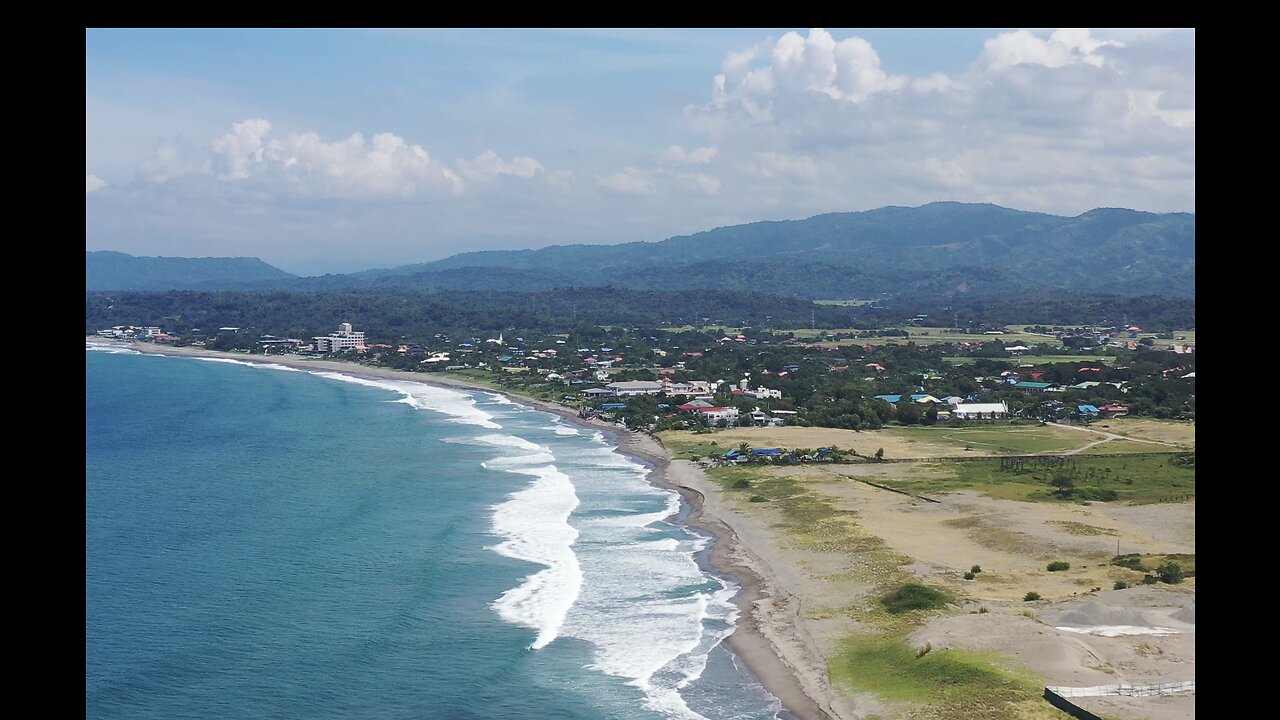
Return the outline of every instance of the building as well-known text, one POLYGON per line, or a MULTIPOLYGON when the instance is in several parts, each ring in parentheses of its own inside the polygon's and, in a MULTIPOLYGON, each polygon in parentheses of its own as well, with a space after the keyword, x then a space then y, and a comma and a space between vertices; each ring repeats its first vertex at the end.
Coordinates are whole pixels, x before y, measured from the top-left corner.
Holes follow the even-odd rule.
POLYGON ((605 387, 610 390, 617 396, 642 395, 655 395, 661 393, 664 388, 663 383, 651 381, 627 381, 609 383, 605 387))
POLYGON ((1008 408, 1005 402, 997 403, 961 403, 954 406, 951 416, 969 421, 1004 419, 1008 417, 1008 408))
POLYGON ((708 423, 714 425, 723 420, 730 424, 736 423, 739 413, 738 409, 733 407, 702 407, 694 409, 707 419, 708 423))
POLYGON ((340 324, 338 331, 325 336, 313 336, 316 352, 329 353, 340 352, 353 349, 360 350, 365 349, 365 333, 361 331, 353 331, 350 323, 345 322, 340 324))

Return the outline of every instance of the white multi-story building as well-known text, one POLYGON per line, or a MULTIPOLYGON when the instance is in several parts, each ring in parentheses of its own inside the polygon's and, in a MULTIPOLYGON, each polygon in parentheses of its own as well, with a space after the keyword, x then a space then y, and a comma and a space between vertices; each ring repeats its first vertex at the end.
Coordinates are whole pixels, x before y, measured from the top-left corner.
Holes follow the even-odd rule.
POLYGON ((351 349, 357 349, 361 350, 365 348, 365 333, 361 331, 353 331, 350 323, 345 322, 340 324, 338 331, 325 336, 313 336, 316 351, 326 353, 339 352, 351 349))

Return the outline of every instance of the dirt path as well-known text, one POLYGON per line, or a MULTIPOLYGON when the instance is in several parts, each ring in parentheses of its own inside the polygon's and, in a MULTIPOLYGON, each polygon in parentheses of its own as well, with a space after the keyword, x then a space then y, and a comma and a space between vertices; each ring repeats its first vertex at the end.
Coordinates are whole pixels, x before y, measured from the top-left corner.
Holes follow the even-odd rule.
POLYGON ((1101 444, 1115 440, 1124 440, 1135 442, 1155 444, 1178 448, 1177 444, 1163 441, 1143 439, 1138 439, 1091 428, 1049 422, 1045 424, 1050 426, 1082 432, 1087 432, 1102 435, 1104 438, 1062 454, 1067 455, 1079 454, 1101 444))

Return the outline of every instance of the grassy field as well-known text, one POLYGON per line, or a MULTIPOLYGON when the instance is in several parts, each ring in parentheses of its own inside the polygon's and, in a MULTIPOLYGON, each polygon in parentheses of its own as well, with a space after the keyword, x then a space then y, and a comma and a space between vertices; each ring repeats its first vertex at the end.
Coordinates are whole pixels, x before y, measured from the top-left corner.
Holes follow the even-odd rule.
MULTIPOLYGON (((947 457, 970 455, 983 456, 1038 454, 1059 454, 1078 449, 1098 440, 1101 436, 1052 426, 1026 425, 956 427, 940 426, 889 427, 872 431, 857 431, 828 428, 785 427, 777 428, 732 428, 700 434, 692 431, 670 431, 659 433, 658 437, 674 456, 681 459, 700 458, 737 449, 743 441, 753 448, 777 447, 785 449, 831 447, 854 450, 866 458, 883 448, 887 459, 947 457)), ((1174 451, 1172 447, 1133 440, 1113 440, 1083 451, 1085 455, 1114 455, 1174 451)))
MULTIPOLYGON (((983 718, 1052 718, 1038 698, 1042 683, 1031 674, 1015 669, 1009 661, 995 654, 952 649, 938 650, 922 656, 907 643, 907 636, 931 618, 954 610, 918 610, 893 615, 879 604, 850 596, 843 607, 808 610, 814 616, 844 615, 857 620, 863 631, 847 635, 841 642, 841 651, 829 660, 829 673, 833 684, 859 692, 868 692, 904 711, 906 717, 924 717, 946 720, 974 717, 974 708, 981 708, 983 718)), ((838 553, 856 559, 854 575, 871 586, 876 597, 915 578, 902 568, 913 559, 889 548, 884 540, 866 531, 857 522, 857 513, 837 509, 830 498, 813 490, 804 477, 786 475, 774 468, 715 468, 707 474, 730 495, 744 502, 765 503, 796 547, 819 553, 838 553)))
POLYGON ((917 707, 921 717, 944 719, 981 717, 994 719, 1058 718, 1062 714, 1039 700, 1043 686, 1034 675, 1014 668, 1000 655, 951 648, 934 651, 917 658, 919 651, 907 646, 905 635, 895 636, 858 636, 846 639, 843 651, 829 663, 832 684, 871 692, 884 699, 917 707))
POLYGON ((1040 465, 1039 461, 1023 464, 1019 469, 1002 469, 999 460, 949 463, 932 466, 950 470, 951 475, 934 473, 911 479, 884 480, 883 484, 916 494, 930 495, 964 489, 974 489, 996 498, 1044 502, 1090 502, 1090 495, 1113 490, 1116 502, 1136 505, 1189 500, 1195 498, 1195 469, 1191 467, 1172 465, 1169 454, 1136 456, 1130 455, 1099 456, 1083 455, 1071 456, 1063 467, 1040 465), (1079 493, 1074 499, 1065 500, 1054 494, 1054 488, 1049 483, 1060 470, 1068 473, 1079 493))
POLYGON ((960 455, 970 452, 978 454, 1024 454, 1061 453, 1079 448, 1099 438, 1088 434, 1051 426, 1027 425, 998 426, 997 425, 957 428, 938 426, 929 427, 917 426, 887 428, 873 432, 896 436, 920 443, 949 445, 960 455))
POLYGON ((1092 427, 1139 440, 1153 440, 1173 443, 1188 447, 1195 447, 1195 423, 1186 421, 1160 420, 1152 418, 1116 418, 1096 422, 1092 427))

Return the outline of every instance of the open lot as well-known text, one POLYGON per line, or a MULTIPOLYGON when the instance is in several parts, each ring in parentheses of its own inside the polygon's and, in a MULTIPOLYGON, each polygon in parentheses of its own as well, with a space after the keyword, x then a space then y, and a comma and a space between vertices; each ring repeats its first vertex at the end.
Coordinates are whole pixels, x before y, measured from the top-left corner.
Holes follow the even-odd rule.
MULTIPOLYGON (((836 447, 855 450, 868 458, 882 448, 887 459, 1024 454, 1065 453, 1082 449, 1104 438, 1102 434, 1055 426, 1025 425, 976 425, 962 428, 909 426, 860 431, 818 427, 730 428, 700 434, 690 431, 672 431, 660 433, 659 437, 677 457, 704 456, 738 448, 745 441, 753 448, 801 448, 836 447)), ((1170 451, 1176 449, 1169 446, 1135 440, 1115 440, 1088 448, 1088 454, 1105 454, 1170 451)))
MULTIPOLYGON (((708 471, 732 506, 768 535, 777 553, 770 563, 788 568, 787 587, 801 599, 801 622, 826 649, 832 683, 856 695, 870 693, 885 705, 884 717, 1032 719, 1062 717, 1038 697, 1044 684, 1076 686, 1194 679, 1194 576, 1178 585, 1141 585, 1144 576, 1159 564, 1173 559, 1193 573, 1195 562, 1194 502, 1126 506, 1121 503, 1026 502, 986 494, 976 488, 940 487, 955 480, 955 467, 1000 464, 996 461, 964 463, 903 463, 721 468, 708 471), (952 600, 946 607, 891 615, 878 602, 886 592, 914 581, 945 592, 952 600), (937 485, 939 503, 926 502, 875 487, 863 481, 914 488, 937 485), (1106 637, 1089 634, 1091 627, 1125 624, 1135 633, 1174 632, 1106 637), (1141 558, 1143 571, 1111 564, 1118 549, 1141 558), (1051 560, 1070 563, 1066 571, 1047 571, 1051 560), (1038 592, 1042 601, 1024 601, 1027 592, 1038 592), (1116 581, 1130 584, 1129 590, 1111 590, 1116 581), (963 576, 976 565, 981 569, 971 580, 963 576)), ((1194 716, 1194 697, 1133 699, 1123 716, 1170 720, 1194 716)), ((1133 458, 1081 458, 1083 462, 1130 464, 1133 458)))

